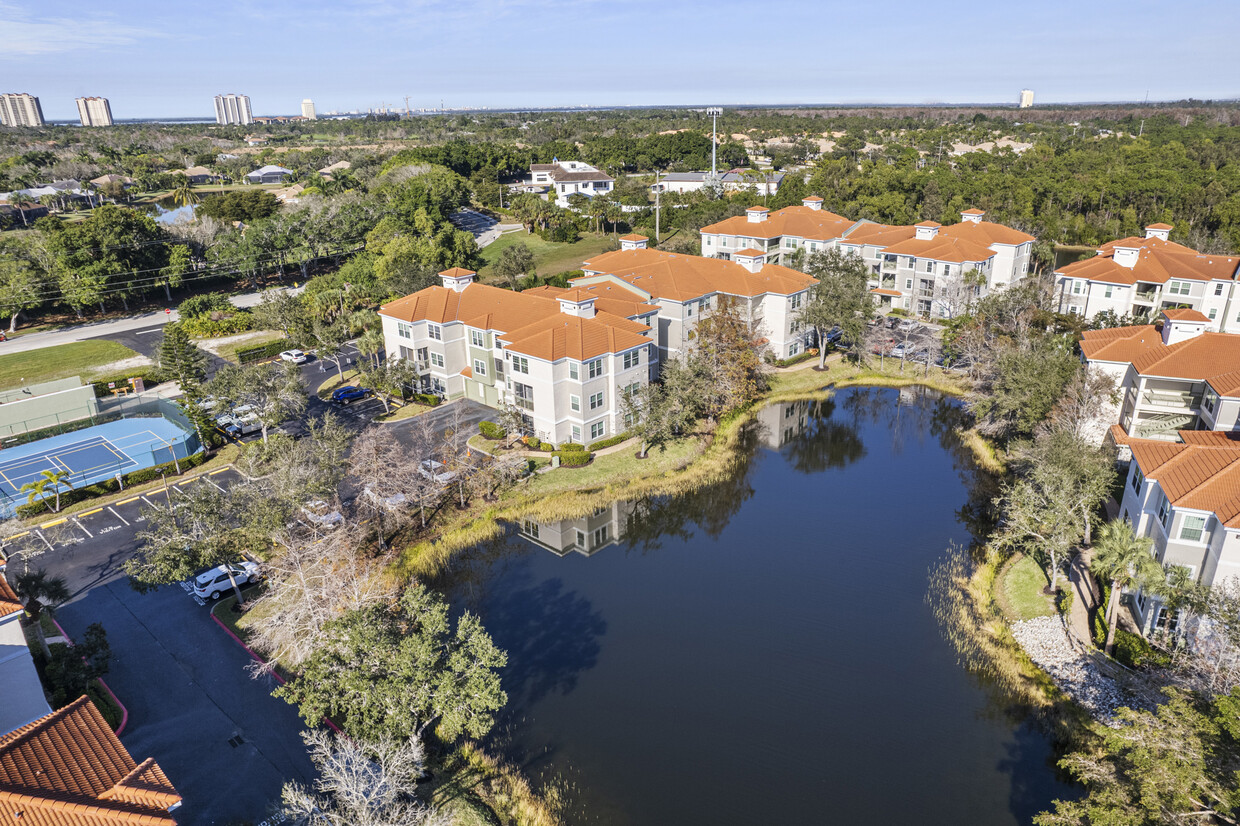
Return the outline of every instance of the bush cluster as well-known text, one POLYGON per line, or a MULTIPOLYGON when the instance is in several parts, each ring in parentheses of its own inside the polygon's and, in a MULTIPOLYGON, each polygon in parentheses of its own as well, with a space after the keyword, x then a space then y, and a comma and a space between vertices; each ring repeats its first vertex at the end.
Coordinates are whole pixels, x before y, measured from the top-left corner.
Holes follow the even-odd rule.
POLYGON ((479 422, 479 432, 484 438, 495 441, 505 438, 506 434, 506 430, 497 424, 486 420, 479 422))
POLYGON ((589 445, 589 449, 593 451, 610 447, 618 444, 631 438, 632 433, 628 431, 603 439, 593 442, 589 445))
POLYGON ((239 350, 237 352, 238 363, 244 365, 270 358, 291 347, 291 343, 286 339, 281 339, 269 343, 239 350))
POLYGON ((177 309, 182 322, 192 319, 204 317, 209 317, 214 313, 230 314, 237 311, 224 293, 216 292, 212 292, 188 297, 179 304, 177 309))
POLYGON ((566 451, 562 450, 553 452, 553 456, 559 458, 561 467, 579 467, 588 464, 592 458, 593 454, 583 449, 578 450, 570 450, 566 451))
POLYGON ((245 311, 235 311, 229 314, 220 314, 218 318, 215 313, 186 319, 180 322, 187 335, 193 338, 202 339, 233 335, 249 331, 253 326, 252 314, 245 311))
POLYGON ((438 396, 431 394, 415 394, 411 397, 413 401, 419 404, 432 407, 438 406, 442 401, 438 396))
POLYGON ((143 379, 145 387, 149 388, 166 380, 166 375, 160 368, 153 366, 131 368, 122 374, 109 375, 93 380, 92 383, 96 398, 105 398, 112 395, 112 390, 130 386, 129 378, 139 378, 143 379), (109 383, 114 383, 116 388, 109 388, 109 383))

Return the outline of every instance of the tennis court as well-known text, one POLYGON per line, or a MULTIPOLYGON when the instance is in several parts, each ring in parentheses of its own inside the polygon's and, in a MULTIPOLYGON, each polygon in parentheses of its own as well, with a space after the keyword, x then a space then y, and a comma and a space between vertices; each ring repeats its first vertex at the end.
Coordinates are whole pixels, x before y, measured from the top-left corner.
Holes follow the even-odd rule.
POLYGON ((6 449, 0 451, 0 515, 11 515, 16 505, 26 503, 29 492, 22 492, 22 486, 43 478, 45 472, 63 474, 60 486, 62 491, 92 484, 134 471, 185 458, 198 450, 197 437, 163 416, 124 419, 6 449))

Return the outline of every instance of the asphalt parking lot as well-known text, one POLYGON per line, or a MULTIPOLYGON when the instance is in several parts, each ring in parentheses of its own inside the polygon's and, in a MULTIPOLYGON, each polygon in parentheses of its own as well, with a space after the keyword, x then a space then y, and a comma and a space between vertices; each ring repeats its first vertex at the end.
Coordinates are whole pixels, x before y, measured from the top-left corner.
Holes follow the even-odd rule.
MULTIPOLYGON (((310 783, 314 773, 299 736, 304 729, 294 707, 271 696, 271 682, 251 679, 245 669, 251 657, 211 619, 209 609, 180 585, 167 586, 143 595, 132 589, 119 566, 137 549, 136 535, 144 522, 143 507, 164 504, 164 490, 156 490, 62 520, 52 519, 42 527, 4 543, 12 568, 19 572, 26 563, 67 579, 73 598, 57 611, 57 619, 71 636, 80 637, 91 622, 100 622, 107 631, 113 655, 107 680, 130 714, 120 738, 138 761, 153 756, 185 798, 176 815, 177 822, 191 826, 263 821, 286 779, 310 783)), ((227 469, 174 482, 179 485, 208 484, 227 486, 240 480, 236 472, 227 469)))

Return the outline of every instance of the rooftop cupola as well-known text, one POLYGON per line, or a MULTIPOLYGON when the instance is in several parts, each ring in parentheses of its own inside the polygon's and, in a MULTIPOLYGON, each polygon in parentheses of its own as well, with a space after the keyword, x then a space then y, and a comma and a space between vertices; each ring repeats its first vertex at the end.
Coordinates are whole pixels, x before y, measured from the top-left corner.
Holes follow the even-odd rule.
POLYGON ((586 290, 577 288, 556 296, 562 313, 579 318, 594 318, 596 312, 594 304, 597 296, 586 290))
POLYGON ((986 212, 975 208, 972 208, 961 212, 961 220, 964 222, 968 222, 976 224, 981 222, 986 212))
POLYGON ((915 225, 915 238, 922 241, 933 240, 937 235, 941 226, 938 222, 930 221, 924 221, 915 225))
POLYGON ((759 223, 763 222, 767 219, 769 211, 766 207, 760 206, 756 206, 746 209, 746 216, 749 222, 755 223, 759 223))
POLYGON ((1119 246, 1114 246, 1112 258, 1115 263, 1130 269, 1135 268, 1141 250, 1137 247, 1119 246))
POLYGON ((1156 223, 1150 225, 1145 228, 1145 239, 1155 238, 1165 241, 1169 241, 1169 234, 1174 226, 1163 223, 1156 223))
POLYGON ((622 251, 642 249, 647 249, 649 238, 639 234, 630 234, 620 237, 620 248, 622 251))
POLYGON ((763 268, 766 262, 766 253, 762 251, 752 248, 748 248, 739 251, 733 254, 732 260, 752 273, 757 273, 763 268))
POLYGON ((813 210, 822 210, 823 198, 816 196, 808 196, 801 201, 803 206, 813 210))
POLYGON ((459 292, 464 291, 469 285, 473 283, 476 277, 476 272, 459 267, 455 267, 438 273, 442 280, 443 287, 459 292))
POLYGON ((1163 322, 1162 333, 1162 339, 1164 344, 1169 346, 1185 340, 1193 338, 1203 333, 1210 322, 1209 318, 1197 310, 1187 309, 1167 309, 1160 314, 1163 322))

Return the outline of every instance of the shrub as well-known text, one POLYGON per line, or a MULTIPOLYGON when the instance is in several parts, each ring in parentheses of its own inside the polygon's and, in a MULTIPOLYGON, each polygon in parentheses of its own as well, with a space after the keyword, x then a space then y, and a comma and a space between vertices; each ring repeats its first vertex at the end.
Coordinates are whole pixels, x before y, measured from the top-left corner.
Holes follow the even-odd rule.
POLYGON ((586 449, 584 445, 571 442, 565 442, 560 445, 559 450, 562 452, 583 451, 586 449))
POLYGON ((141 378, 147 388, 159 384, 165 380, 164 372, 159 368, 154 366, 146 366, 131 369, 122 374, 108 375, 93 380, 92 384, 97 398, 104 398, 112 395, 112 390, 132 386, 128 383, 130 378, 141 378), (115 384, 115 388, 109 388, 109 383, 115 384))
POLYGON ((777 367, 788 367, 808 360, 817 358, 818 352, 815 348, 785 359, 777 359, 771 358, 770 363, 777 367))
POLYGON ((432 394, 414 394, 412 400, 417 403, 428 406, 433 407, 437 406, 441 403, 441 399, 437 396, 432 394))
POLYGON ((236 351, 238 362, 243 365, 273 357, 291 346, 291 342, 285 338, 269 343, 236 351))
POLYGON ((555 451, 552 456, 559 457, 561 467, 578 467, 583 466, 589 463, 593 456, 590 452, 583 450, 576 450, 572 451, 555 451))
POLYGON ((479 421, 479 432, 485 438, 493 441, 503 439, 506 435, 506 430, 494 422, 484 421, 479 421))
POLYGON ((191 338, 214 338, 242 333, 253 329, 252 316, 249 312, 241 310, 235 310, 230 313, 222 314, 214 312, 209 315, 198 316, 182 321, 181 325, 191 338))
POLYGON ((599 450, 619 444, 630 438, 632 434, 627 431, 604 439, 593 442, 589 445, 590 451, 599 450))
POLYGON ((1146 665, 1165 666, 1169 665, 1170 659, 1166 654, 1152 647, 1143 637, 1118 628, 1115 633, 1114 658, 1121 663, 1130 667, 1139 668, 1146 665))
POLYGON ((1102 649, 1105 645, 1108 627, 1105 617, 1105 606, 1109 605, 1110 589, 1110 583, 1100 583, 1101 599, 1100 606, 1095 610, 1091 622, 1091 631, 1096 648, 1102 649))
POLYGON ((910 315, 909 311, 905 309, 901 308, 892 308, 888 314, 892 316, 905 317, 909 317, 910 315))
POLYGON ((203 317, 208 317, 214 312, 231 313, 237 311, 225 294, 217 292, 213 292, 189 297, 178 305, 178 312, 182 321, 203 317))
POLYGON ((1065 616, 1070 613, 1073 600, 1073 591, 1070 589, 1061 589, 1055 599, 1056 607, 1060 614, 1065 616))

